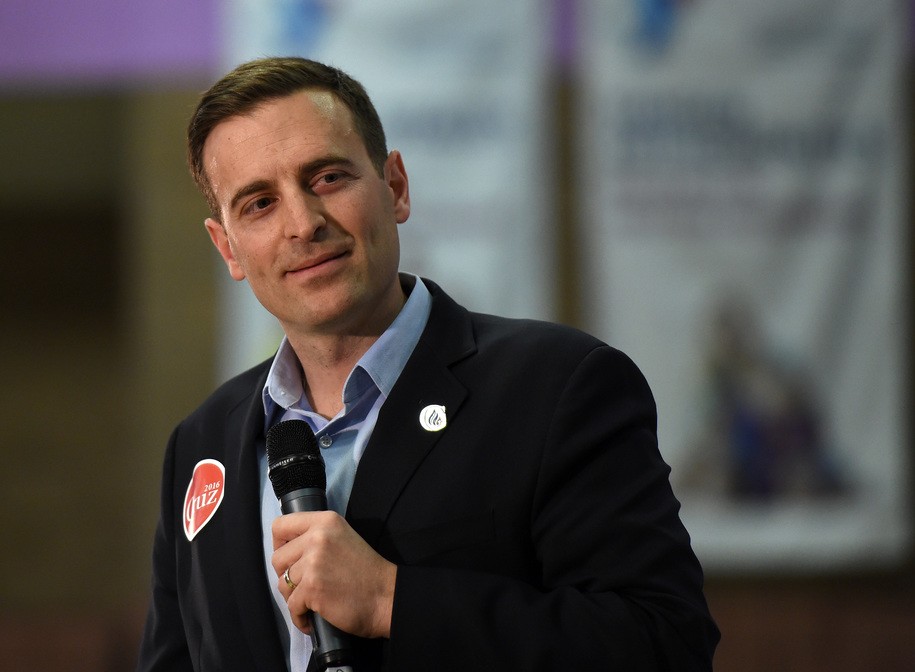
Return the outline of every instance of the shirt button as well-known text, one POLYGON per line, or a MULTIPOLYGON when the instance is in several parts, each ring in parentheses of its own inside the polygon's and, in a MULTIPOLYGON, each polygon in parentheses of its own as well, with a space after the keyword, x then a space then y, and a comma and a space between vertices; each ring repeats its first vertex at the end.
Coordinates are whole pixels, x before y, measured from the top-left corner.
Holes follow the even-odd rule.
POLYGON ((319 438, 319 443, 322 448, 328 448, 332 445, 333 441, 332 437, 328 435, 324 435, 319 438))

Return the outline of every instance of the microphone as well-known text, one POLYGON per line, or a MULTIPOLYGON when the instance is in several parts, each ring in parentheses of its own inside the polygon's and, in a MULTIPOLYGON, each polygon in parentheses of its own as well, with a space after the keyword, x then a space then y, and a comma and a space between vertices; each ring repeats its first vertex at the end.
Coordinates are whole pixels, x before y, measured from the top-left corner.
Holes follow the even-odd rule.
MULTIPOLYGON (((279 500, 283 514, 327 510, 325 466, 315 436, 307 422, 300 420, 288 420, 277 423, 267 432, 266 445, 268 472, 275 494, 279 500)), ((309 615, 312 627, 313 654, 326 670, 337 672, 352 672, 353 649, 350 636, 326 621, 319 615, 313 612, 309 615)))

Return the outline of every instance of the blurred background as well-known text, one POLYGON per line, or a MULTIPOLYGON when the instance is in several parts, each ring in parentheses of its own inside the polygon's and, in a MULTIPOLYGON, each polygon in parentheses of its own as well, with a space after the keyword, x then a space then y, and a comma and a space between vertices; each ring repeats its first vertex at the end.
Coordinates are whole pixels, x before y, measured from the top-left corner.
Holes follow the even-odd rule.
POLYGON ((644 371, 658 399, 661 446, 707 579, 707 595, 724 637, 715 660, 718 672, 915 670, 915 568, 912 553, 911 321, 912 3, 907 0, 446 0, 160 0, 156 2, 5 0, 0 6, 0 364, 4 384, 0 457, 0 670, 133 670, 146 604, 161 462, 169 431, 221 381, 272 353, 279 332, 244 287, 230 283, 201 225, 207 213, 184 165, 184 129, 200 91, 235 64, 264 54, 301 54, 338 65, 363 82, 379 108, 391 147, 403 150, 415 204, 403 230, 403 269, 432 277, 471 309, 555 320, 591 331, 630 354, 644 371))

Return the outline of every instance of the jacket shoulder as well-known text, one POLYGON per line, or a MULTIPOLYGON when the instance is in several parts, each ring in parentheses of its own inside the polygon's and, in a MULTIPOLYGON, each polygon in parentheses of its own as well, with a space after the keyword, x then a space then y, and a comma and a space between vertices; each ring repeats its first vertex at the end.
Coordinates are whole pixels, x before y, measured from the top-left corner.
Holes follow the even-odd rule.
POLYGON ((475 313, 470 314, 479 354, 516 359, 534 358, 542 363, 547 360, 557 363, 564 361, 569 363, 578 362, 594 350, 603 349, 615 357, 627 358, 622 353, 591 334, 569 326, 539 320, 511 318, 475 313))
POLYGON ((588 349, 607 345, 603 341, 592 335, 570 326, 534 319, 504 317, 480 313, 470 313, 477 337, 485 340, 496 339, 520 339, 542 345, 561 344, 570 347, 588 349))
POLYGON ((496 370, 514 373, 549 369, 555 372, 573 370, 592 353, 599 351, 599 360, 607 363, 612 367, 635 368, 635 364, 622 352, 594 336, 576 328, 543 320, 507 317, 470 311, 456 302, 434 283, 423 278, 433 298, 433 310, 423 338, 449 362, 470 365, 492 366, 496 370))

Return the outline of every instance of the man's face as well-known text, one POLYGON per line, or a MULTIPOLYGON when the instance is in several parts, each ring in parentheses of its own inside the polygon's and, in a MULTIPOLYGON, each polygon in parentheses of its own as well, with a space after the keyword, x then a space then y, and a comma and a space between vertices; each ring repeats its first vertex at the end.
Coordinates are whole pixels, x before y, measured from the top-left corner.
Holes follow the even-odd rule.
POLYGON ((379 176, 352 121, 350 110, 328 91, 306 90, 262 104, 246 115, 228 118, 213 129, 204 146, 204 166, 219 207, 221 222, 208 218, 206 228, 236 281, 246 279, 260 302, 279 319, 287 334, 369 334, 386 328, 404 300, 398 279, 399 249, 397 226, 409 217, 410 207, 407 179, 400 154, 392 151, 379 176))

